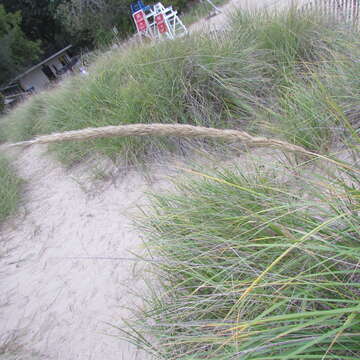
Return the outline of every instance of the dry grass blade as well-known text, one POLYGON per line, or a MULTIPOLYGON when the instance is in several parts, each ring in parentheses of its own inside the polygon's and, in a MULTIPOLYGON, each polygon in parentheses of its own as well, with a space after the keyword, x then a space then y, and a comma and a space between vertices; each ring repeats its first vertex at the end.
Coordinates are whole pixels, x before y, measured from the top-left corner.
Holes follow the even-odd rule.
POLYGON ((6 145, 6 147, 13 147, 28 146, 38 144, 45 144, 69 141, 80 141, 99 138, 139 136, 173 136, 189 138, 199 137, 200 138, 216 138, 229 141, 240 141, 249 146, 264 147, 271 147, 286 151, 295 152, 310 156, 312 153, 299 146, 288 143, 284 141, 262 137, 256 137, 252 136, 246 132, 237 130, 208 128, 199 126, 176 124, 136 124, 132 125, 127 125, 111 126, 70 131, 40 136, 32 140, 15 143, 6 145))

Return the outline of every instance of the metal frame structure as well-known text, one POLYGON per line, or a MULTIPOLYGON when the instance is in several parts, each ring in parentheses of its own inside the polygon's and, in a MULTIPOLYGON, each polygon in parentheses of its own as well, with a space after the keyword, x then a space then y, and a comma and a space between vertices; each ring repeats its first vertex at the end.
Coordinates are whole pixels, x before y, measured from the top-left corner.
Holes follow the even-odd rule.
POLYGON ((179 18, 177 11, 173 10, 172 6, 166 7, 160 2, 152 6, 146 6, 139 0, 137 4, 131 6, 133 13, 132 15, 140 38, 147 37, 153 40, 172 39, 186 35, 188 31, 186 27, 179 18))

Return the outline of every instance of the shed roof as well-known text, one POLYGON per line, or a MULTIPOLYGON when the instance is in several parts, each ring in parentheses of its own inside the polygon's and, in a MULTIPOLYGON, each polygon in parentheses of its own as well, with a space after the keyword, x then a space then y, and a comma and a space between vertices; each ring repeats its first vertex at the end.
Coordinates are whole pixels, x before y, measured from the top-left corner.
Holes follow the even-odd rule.
POLYGON ((12 84, 2 87, 0 87, 0 92, 3 91, 4 91, 11 88, 18 86, 17 84, 13 84, 12 82, 12 84))
POLYGON ((20 79, 26 75, 30 73, 46 63, 51 60, 57 57, 68 50, 72 47, 72 45, 68 45, 68 46, 61 50, 55 53, 49 57, 37 64, 22 73, 12 80, 12 83, 20 79))

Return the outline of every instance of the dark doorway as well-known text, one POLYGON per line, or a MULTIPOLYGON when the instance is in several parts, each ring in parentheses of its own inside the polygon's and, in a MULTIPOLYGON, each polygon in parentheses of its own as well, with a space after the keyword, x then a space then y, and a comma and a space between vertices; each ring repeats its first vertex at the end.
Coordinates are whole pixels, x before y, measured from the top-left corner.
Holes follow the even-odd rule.
POLYGON ((65 56, 60 56, 58 59, 63 66, 66 66, 69 62, 66 56, 64 55, 65 56))
POLYGON ((50 81, 56 80, 57 78, 55 74, 53 72, 49 66, 45 65, 43 65, 42 68, 43 73, 45 74, 50 81))

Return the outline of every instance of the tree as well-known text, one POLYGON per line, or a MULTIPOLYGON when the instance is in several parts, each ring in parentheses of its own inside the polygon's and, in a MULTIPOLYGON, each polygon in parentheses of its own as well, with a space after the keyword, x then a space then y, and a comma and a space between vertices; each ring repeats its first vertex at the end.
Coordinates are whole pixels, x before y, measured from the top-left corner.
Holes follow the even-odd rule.
POLYGON ((29 39, 35 41, 41 39, 42 47, 45 56, 48 56, 69 44, 68 34, 64 30, 60 22, 56 19, 55 14, 58 6, 62 3, 66 2, 68 0, 0 0, 7 12, 21 11, 22 20, 20 25, 22 30, 29 39))
MULTIPOLYGON (((120 34, 125 35, 134 30, 130 10, 130 3, 136 0, 52 0, 57 1, 56 12, 57 19, 61 22, 63 26, 72 38, 76 38, 77 43, 95 46, 105 40, 111 35, 113 27, 116 26, 120 34)), ((181 10, 188 4, 188 0, 163 0, 164 5, 168 5, 172 4, 177 10, 181 10)), ((145 1, 146 4, 151 1, 145 1)))
POLYGON ((7 13, 3 5, 0 5, 0 84, 9 80, 25 67, 29 65, 34 61, 36 61, 41 53, 40 46, 40 41, 31 41, 26 38, 20 27, 21 20, 21 16, 20 12, 11 13, 7 13))
MULTIPOLYGON (((135 29, 131 18, 130 9, 130 3, 136 0, 0 0, 7 12, 12 12, 21 11, 22 20, 20 25, 27 38, 32 41, 41 40, 44 57, 48 56, 69 44, 75 45, 75 48, 88 47, 93 47, 104 41, 111 40, 113 34, 112 30, 115 25, 120 35, 124 36, 135 29)), ((199 0, 161 0, 166 5, 173 5, 177 10, 181 10, 190 4, 199 0)), ((154 1, 148 0, 143 1, 148 4, 154 1)))
POLYGON ((100 42, 111 33, 112 28, 116 26, 121 34, 125 34, 131 29, 130 6, 131 0, 64 0, 57 6, 56 17, 60 20, 66 31, 70 33, 71 37, 76 38, 78 42, 88 45, 93 46, 100 42))

